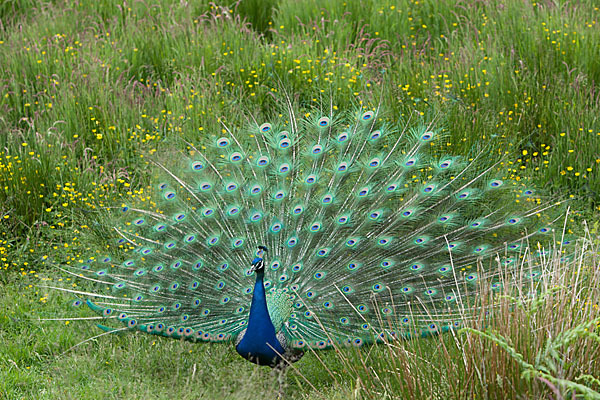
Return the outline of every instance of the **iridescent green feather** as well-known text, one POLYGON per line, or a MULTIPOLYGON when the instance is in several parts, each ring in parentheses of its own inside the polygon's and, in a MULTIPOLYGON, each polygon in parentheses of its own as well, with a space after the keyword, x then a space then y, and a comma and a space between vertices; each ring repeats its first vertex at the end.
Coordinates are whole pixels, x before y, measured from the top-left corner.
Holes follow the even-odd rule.
POLYGON ((287 117, 260 121, 227 133, 199 138, 200 143, 183 145, 184 151, 154 156, 155 183, 146 197, 116 208, 100 223, 107 227, 110 257, 95 253, 78 265, 61 267, 66 271, 111 289, 88 294, 90 309, 107 319, 102 327, 124 326, 157 335, 203 341, 235 341, 247 322, 255 277, 248 271, 257 245, 267 246, 265 283, 270 317, 275 326, 295 348, 328 348, 336 344, 362 345, 398 337, 424 337, 460 326, 478 283, 486 280, 494 291, 505 285, 496 269, 487 267, 497 257, 520 278, 532 280, 536 277, 535 263, 518 271, 526 254, 523 250, 529 241, 552 241, 553 206, 531 189, 507 178, 508 172, 485 146, 466 159, 445 153, 444 130, 432 121, 422 120, 410 126, 386 117, 379 109, 334 113, 332 105, 310 110, 291 108, 280 111, 287 117))

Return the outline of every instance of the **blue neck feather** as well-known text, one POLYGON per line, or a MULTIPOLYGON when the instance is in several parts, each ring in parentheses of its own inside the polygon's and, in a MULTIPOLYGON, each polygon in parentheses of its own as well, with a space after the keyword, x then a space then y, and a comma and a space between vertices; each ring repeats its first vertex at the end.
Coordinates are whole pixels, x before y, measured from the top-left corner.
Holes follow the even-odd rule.
POLYGON ((268 312, 264 284, 264 270, 256 271, 256 278, 248 322, 246 331, 241 341, 236 347, 237 352, 243 357, 254 363, 261 365, 274 365, 282 358, 276 353, 283 354, 284 350, 276 337, 276 332, 268 312))

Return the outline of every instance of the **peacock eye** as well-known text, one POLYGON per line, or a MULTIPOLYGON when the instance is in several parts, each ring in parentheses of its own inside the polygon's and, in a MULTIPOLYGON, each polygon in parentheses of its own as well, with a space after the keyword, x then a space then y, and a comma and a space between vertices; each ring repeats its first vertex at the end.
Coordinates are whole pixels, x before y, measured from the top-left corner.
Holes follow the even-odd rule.
POLYGON ((226 138, 219 138, 216 143, 219 148, 224 148, 228 146, 229 146, 229 140, 226 138))
POLYGON ((252 215, 251 218, 252 221, 257 221, 261 219, 262 215, 260 213, 256 213, 252 215))
POLYGON ((265 156, 262 156, 257 159, 257 165, 261 167, 265 166, 269 164, 269 158, 265 156))
POLYGON ((361 118, 363 121, 367 121, 371 120, 374 116, 374 112, 372 111, 368 111, 364 113, 363 113, 361 118))
POLYGON ((272 229, 273 232, 278 232, 280 231, 282 226, 279 224, 274 224, 271 229, 272 229))
POLYGON ((238 152, 234 152, 236 153, 232 153, 231 157, 230 155, 230 160, 233 162, 238 162, 242 160, 242 154, 238 152))
POLYGON ((433 137, 433 132, 429 131, 424 133, 421 135, 421 140, 424 141, 428 141, 432 139, 433 137))
POLYGON ((291 145, 291 141, 287 138, 285 138, 281 140, 280 139, 279 146, 281 149, 285 149, 289 147, 291 145))
POLYGON ((330 123, 330 119, 327 117, 323 117, 319 119, 318 124, 321 127, 327 127, 330 123))

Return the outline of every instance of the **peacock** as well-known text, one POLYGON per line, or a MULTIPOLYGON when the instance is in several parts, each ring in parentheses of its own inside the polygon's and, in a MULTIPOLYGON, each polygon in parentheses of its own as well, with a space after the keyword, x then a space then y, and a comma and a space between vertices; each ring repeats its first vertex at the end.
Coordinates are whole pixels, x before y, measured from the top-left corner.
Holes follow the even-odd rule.
POLYGON ((437 114, 431 117, 410 114, 402 120, 379 105, 342 111, 331 100, 318 106, 299 106, 286 96, 280 109, 264 122, 249 116, 247 124, 235 129, 223 124, 222 129, 185 142, 173 153, 153 157, 154 185, 136 199, 110 208, 110 218, 96 222, 106 229, 106 246, 75 265, 58 265, 63 272, 91 283, 87 286, 54 288, 76 294, 73 306, 87 305, 103 322, 97 325, 107 333, 131 330, 164 337, 197 342, 231 343, 242 358, 259 365, 277 367, 299 360, 305 352, 343 346, 356 347, 396 340, 436 335, 462 326, 473 306, 472 299, 483 290, 498 291, 515 281, 534 282, 542 272, 532 263, 523 263, 527 254, 544 254, 542 249, 527 250, 530 243, 554 243, 555 204, 511 177, 502 152, 481 143, 467 157, 445 154, 447 130, 437 114))

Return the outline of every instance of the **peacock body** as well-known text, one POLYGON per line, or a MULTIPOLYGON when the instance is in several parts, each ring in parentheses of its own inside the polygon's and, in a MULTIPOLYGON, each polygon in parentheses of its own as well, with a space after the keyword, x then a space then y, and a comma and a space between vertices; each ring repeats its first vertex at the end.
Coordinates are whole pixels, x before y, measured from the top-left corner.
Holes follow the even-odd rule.
POLYGON ((107 291, 65 289, 81 297, 73 305, 86 304, 107 322, 99 326, 108 331, 115 329, 112 320, 124 325, 119 327, 182 340, 234 343, 239 354, 253 362, 273 366, 298 359, 306 349, 325 349, 340 345, 359 346, 400 338, 423 337, 460 326, 483 277, 489 290, 500 290, 506 283, 496 267, 498 260, 519 280, 533 280, 540 271, 522 266, 523 250, 532 236, 551 239, 551 220, 543 219, 544 211, 554 206, 539 199, 533 190, 503 178, 506 170, 501 158, 484 146, 467 159, 441 153, 436 143, 444 144, 442 130, 428 121, 397 123, 378 108, 339 114, 332 105, 300 112, 288 100, 283 116, 268 122, 251 122, 250 127, 234 132, 224 125, 223 135, 205 135, 173 157, 156 159, 157 181, 154 192, 135 203, 119 206, 115 222, 104 222, 114 236, 109 255, 94 254, 79 265, 59 267, 65 271, 111 289, 107 291))

